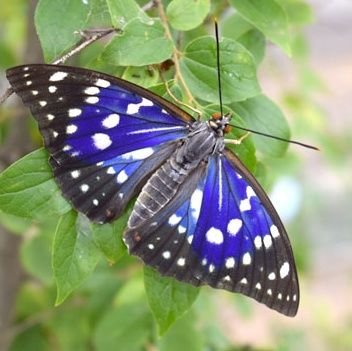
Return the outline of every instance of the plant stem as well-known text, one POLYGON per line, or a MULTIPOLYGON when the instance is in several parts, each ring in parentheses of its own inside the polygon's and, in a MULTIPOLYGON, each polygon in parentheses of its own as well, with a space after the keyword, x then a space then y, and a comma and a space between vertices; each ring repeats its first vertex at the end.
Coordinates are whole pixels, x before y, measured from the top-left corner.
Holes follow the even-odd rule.
POLYGON ((179 80, 181 83, 183 87, 187 97, 188 103, 193 103, 195 102, 194 98, 187 85, 182 75, 180 67, 179 55, 180 55, 179 51, 177 49, 172 36, 169 26, 168 26, 166 14, 162 3, 162 0, 154 0, 157 5, 158 10, 161 21, 165 30, 166 37, 171 41, 172 41, 174 47, 172 59, 173 59, 175 67, 175 81, 179 80))

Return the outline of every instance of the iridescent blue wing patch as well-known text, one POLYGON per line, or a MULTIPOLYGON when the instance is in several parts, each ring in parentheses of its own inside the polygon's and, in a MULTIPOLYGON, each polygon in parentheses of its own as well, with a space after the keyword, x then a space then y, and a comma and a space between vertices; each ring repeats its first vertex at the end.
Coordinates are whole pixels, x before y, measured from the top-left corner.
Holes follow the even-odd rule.
POLYGON ((195 285, 207 284, 213 287, 243 293, 286 315, 293 316, 298 312, 299 290, 296 270, 291 247, 284 228, 268 197, 254 178, 238 159, 230 151, 226 150, 221 154, 210 156, 206 170, 198 169, 192 182, 182 185, 182 191, 164 208, 138 228, 128 228, 125 239, 131 253, 141 257, 145 263, 154 267, 161 273, 195 285))
POLYGON ((165 161, 174 150, 178 140, 184 138, 193 119, 186 113, 167 101, 148 91, 133 84, 105 74, 79 68, 49 65, 27 65, 13 68, 7 71, 7 77, 14 90, 29 108, 37 121, 44 139, 44 143, 51 156, 50 162, 54 170, 55 177, 65 196, 77 210, 84 213, 92 220, 102 222, 110 221, 120 215, 128 202, 139 190, 149 175, 165 161))

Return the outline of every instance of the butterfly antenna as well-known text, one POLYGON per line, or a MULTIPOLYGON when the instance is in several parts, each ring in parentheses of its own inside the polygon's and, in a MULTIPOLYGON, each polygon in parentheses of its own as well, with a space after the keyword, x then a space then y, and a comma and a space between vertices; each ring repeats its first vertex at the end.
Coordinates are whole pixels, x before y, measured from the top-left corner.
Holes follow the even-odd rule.
POLYGON ((315 150, 320 151, 320 149, 314 146, 297 141, 284 138, 276 136, 271 135, 266 133, 257 131, 250 129, 238 126, 233 124, 228 124, 231 126, 235 128, 249 132, 255 134, 267 137, 278 140, 290 143, 299 145, 303 147, 315 150))
POLYGON ((216 19, 214 20, 215 26, 215 30, 216 48, 217 66, 218 86, 219 97, 220 109, 221 116, 223 116, 223 112, 222 95, 221 81, 220 64, 220 48, 219 37, 218 24, 216 19))

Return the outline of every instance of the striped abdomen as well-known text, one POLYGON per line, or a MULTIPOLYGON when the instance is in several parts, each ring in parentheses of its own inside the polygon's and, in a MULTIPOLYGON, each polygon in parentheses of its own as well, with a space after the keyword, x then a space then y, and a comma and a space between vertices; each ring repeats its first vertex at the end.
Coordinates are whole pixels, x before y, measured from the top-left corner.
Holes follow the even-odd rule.
POLYGON ((143 188, 135 204, 133 211, 130 216, 128 226, 130 228, 136 227, 145 220, 150 218, 172 199, 182 183, 191 170, 188 163, 180 165, 176 161, 176 156, 174 153, 173 156, 161 167, 152 176, 143 188))
POLYGON ((143 188, 137 200, 128 222, 128 227, 131 228, 139 226, 146 220, 152 217, 173 198, 183 182, 200 163, 202 160, 206 160, 211 153, 222 148, 222 139, 219 140, 206 122, 195 122, 194 129, 184 141, 182 145, 177 149, 166 163, 155 172, 143 188))

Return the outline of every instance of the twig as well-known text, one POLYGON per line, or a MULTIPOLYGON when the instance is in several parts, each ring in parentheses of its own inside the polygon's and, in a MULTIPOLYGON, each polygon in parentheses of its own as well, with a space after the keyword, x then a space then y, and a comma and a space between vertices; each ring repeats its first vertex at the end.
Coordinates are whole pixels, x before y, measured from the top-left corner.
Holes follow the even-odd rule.
POLYGON ((142 9, 143 11, 147 11, 157 6, 157 5, 155 0, 152 0, 150 1, 143 6, 142 9))
POLYGON ((187 86, 186 82, 185 82, 181 72, 179 58, 179 53, 174 43, 174 41, 169 27, 167 22, 167 18, 165 12, 162 2, 162 0, 155 0, 159 13, 160 18, 162 23, 165 30, 166 37, 173 43, 174 47, 173 55, 173 59, 175 66, 175 76, 176 80, 178 79, 181 83, 185 91, 189 103, 195 102, 194 98, 187 86))
POLYGON ((52 62, 52 64, 59 64, 63 63, 69 58, 83 50, 86 47, 90 45, 96 41, 114 32, 121 33, 121 30, 113 28, 108 28, 110 29, 104 29, 100 30, 96 29, 92 30, 83 30, 78 32, 81 36, 81 40, 77 43, 75 45, 69 52, 65 54, 61 57, 52 62))

